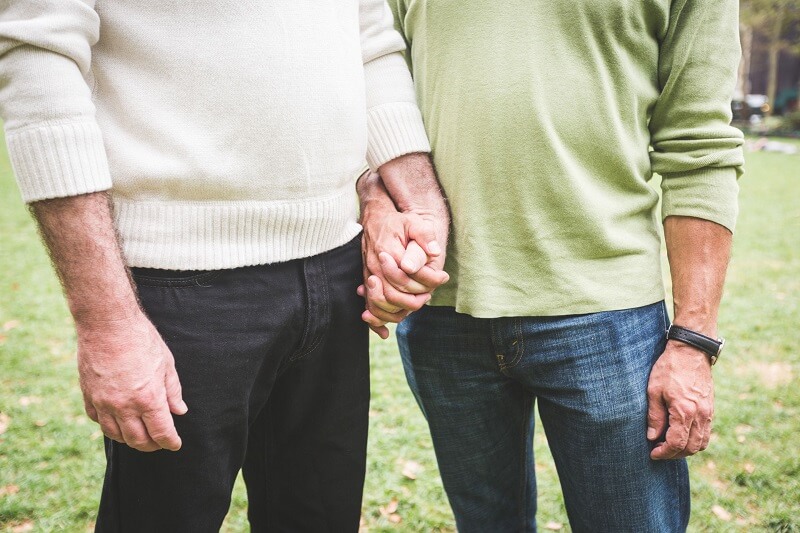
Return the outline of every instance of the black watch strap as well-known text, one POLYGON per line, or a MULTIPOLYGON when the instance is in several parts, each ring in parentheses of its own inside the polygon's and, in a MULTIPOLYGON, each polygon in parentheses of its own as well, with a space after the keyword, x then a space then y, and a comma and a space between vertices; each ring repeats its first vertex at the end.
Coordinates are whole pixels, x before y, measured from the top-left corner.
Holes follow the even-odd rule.
POLYGON ((724 339, 720 339, 716 340, 709 337, 680 326, 671 325, 667 331, 667 339, 674 340, 690 345, 706 353, 710 358, 712 365, 715 364, 722 351, 724 344, 724 339))

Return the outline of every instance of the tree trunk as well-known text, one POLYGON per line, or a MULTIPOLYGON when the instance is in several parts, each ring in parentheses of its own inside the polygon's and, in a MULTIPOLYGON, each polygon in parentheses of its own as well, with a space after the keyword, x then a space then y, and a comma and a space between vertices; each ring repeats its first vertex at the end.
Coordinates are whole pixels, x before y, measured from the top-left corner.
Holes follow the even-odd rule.
POLYGON ((768 51, 769 64, 768 73, 767 87, 768 109, 765 116, 772 116, 774 112, 777 93, 778 65, 780 56, 780 46, 775 43, 770 43, 768 51))
POLYGON ((777 92, 778 73, 781 47, 782 43, 781 39, 783 31, 785 10, 781 9, 776 15, 773 24, 769 37, 768 54, 768 68, 767 91, 768 105, 767 116, 772 116, 775 109, 775 103, 777 92))
POLYGON ((738 98, 744 100, 750 92, 750 72, 752 51, 753 31, 752 26, 745 24, 740 24, 740 30, 742 55, 739 67, 736 93, 738 98))

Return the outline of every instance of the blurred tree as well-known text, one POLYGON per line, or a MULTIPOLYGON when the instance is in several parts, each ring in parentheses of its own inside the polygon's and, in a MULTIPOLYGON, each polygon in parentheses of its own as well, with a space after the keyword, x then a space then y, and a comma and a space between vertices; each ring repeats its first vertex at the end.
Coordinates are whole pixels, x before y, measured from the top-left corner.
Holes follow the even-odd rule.
POLYGON ((741 18, 743 24, 764 35, 768 43, 768 59, 769 63, 767 85, 767 95, 770 106, 767 114, 771 115, 774 109, 777 90, 778 69, 780 52, 784 50, 800 54, 800 43, 796 42, 790 38, 790 31, 800 25, 800 0, 740 0, 741 18))

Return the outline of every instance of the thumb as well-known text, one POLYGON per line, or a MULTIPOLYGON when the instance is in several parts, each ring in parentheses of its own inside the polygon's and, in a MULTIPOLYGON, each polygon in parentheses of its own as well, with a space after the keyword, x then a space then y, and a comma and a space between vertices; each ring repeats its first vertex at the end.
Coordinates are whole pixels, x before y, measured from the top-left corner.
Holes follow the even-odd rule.
POLYGON ((428 261, 428 257, 426 253, 416 240, 412 240, 408 244, 400 264, 401 269, 407 274, 414 274, 420 270, 428 261))
POLYGON ((410 241, 416 241, 419 247, 424 251, 427 256, 432 257, 438 256, 443 252, 439 243, 438 243, 433 223, 419 217, 413 217, 407 226, 407 236, 410 241))
POLYGON ((182 397, 182 389, 180 381, 173 361, 172 363, 168 365, 165 378, 165 384, 168 404, 171 412, 177 415, 183 415, 188 411, 188 407, 182 397))
POLYGON ((660 393, 652 392, 648 392, 647 433, 647 439, 653 441, 659 438, 666 431, 668 418, 668 411, 663 401, 660 393))

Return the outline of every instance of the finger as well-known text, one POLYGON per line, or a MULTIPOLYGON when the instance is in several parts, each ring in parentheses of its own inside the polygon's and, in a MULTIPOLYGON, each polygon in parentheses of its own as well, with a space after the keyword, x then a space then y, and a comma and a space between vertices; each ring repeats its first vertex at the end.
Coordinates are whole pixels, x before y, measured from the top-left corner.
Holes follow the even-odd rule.
POLYGON ((130 447, 140 451, 146 452, 155 451, 161 448, 156 442, 151 439, 142 420, 134 416, 126 418, 117 417, 116 421, 119 426, 124 442, 130 447))
POLYGON ((370 329, 377 334, 383 339, 386 340, 390 335, 389 329, 386 327, 384 322, 379 320, 367 310, 362 313, 362 319, 368 324, 370 329))
POLYGON ((363 311, 361 316, 362 320, 366 323, 372 328, 380 328, 386 325, 386 321, 384 321, 378 318, 369 310, 363 311))
POLYGON ((436 234, 432 223, 423 219, 414 217, 407 226, 407 233, 409 240, 417 243, 428 257, 438 257, 442 252, 441 247, 437 240, 436 234))
POLYGON ((701 445, 701 451, 707 449, 710 442, 710 439, 712 431, 712 424, 709 422, 706 427, 704 432, 703 441, 701 445))
POLYGON ((677 458, 686 448, 688 443, 693 416, 689 416, 680 409, 674 405, 669 407, 669 418, 668 422, 669 426, 665 435, 666 439, 665 442, 659 444, 651 453, 651 458, 660 460, 677 458))
MULTIPOLYGON (((374 305, 380 311, 403 318, 410 312, 418 310, 430 300, 431 295, 427 293, 419 295, 414 295, 405 293, 398 291, 389 284, 384 283, 378 276, 371 276, 368 280, 368 308, 375 313, 374 305)), ((380 315, 375 315, 387 321, 394 321, 392 317, 385 318, 380 315)))
POLYGON ((367 280, 367 299, 368 309, 376 308, 386 313, 393 314, 402 310, 402 307, 397 306, 388 302, 384 296, 385 288, 379 277, 375 276, 370 276, 367 280))
POLYGON ((663 401, 660 391, 652 390, 648 390, 647 433, 647 440, 654 441, 663 436, 666 430, 668 413, 663 401))
POLYGON ((110 439, 121 443, 125 443, 122 433, 115 419, 110 415, 98 412, 98 422, 104 434, 110 439))
POLYGON ((385 279, 397 290, 410 294, 421 294, 430 292, 436 287, 427 287, 412 279, 400 268, 392 257, 387 253, 383 252, 378 256, 381 262, 382 272, 385 279))
POLYGON ((94 406, 89 402, 85 395, 83 398, 85 410, 86 413, 91 420, 98 423, 98 413, 94 406))
POLYGON ((174 360, 171 360, 168 365, 165 377, 165 384, 167 400, 170 411, 177 415, 183 415, 188 411, 188 407, 182 397, 182 389, 178 375, 174 364, 174 360))
POLYGON ((142 421, 149 436, 159 447, 167 450, 176 451, 181 448, 182 442, 174 426, 174 423, 168 407, 165 403, 162 408, 143 413, 142 417, 142 421))
POLYGON ((428 256, 424 250, 416 241, 412 240, 408 244, 400 262, 400 266, 405 273, 410 274, 414 274, 427 264, 428 260, 428 256))
MULTIPOLYGON (((371 276, 367 284, 368 285, 367 310, 375 317, 384 324, 388 322, 398 323, 409 314, 407 310, 401 310, 396 313, 390 313, 384 310, 376 304, 376 301, 383 302, 383 305, 390 305, 385 302, 383 285, 379 277, 371 276)), ((364 314, 361 318, 364 319, 364 314)))
POLYGON ((701 450, 705 429, 699 420, 695 419, 692 423, 690 429, 686 448, 675 457, 686 457, 695 454, 701 450))
POLYGON ((362 284, 358 286, 357 291, 356 291, 358 296, 365 297, 366 295, 366 289, 364 284, 362 284))
POLYGON ((450 277, 444 270, 433 268, 427 264, 414 274, 409 276, 410 278, 427 287, 430 287, 432 290, 449 281, 450 277))

